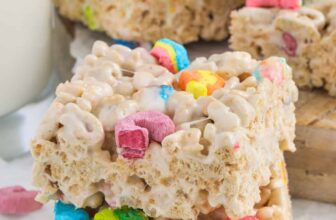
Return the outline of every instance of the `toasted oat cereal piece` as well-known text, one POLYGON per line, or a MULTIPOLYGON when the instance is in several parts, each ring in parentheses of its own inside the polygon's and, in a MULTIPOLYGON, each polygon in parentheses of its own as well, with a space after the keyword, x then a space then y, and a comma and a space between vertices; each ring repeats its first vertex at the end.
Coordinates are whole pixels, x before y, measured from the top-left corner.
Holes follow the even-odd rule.
MULTIPOLYGON (((60 199, 66 203, 71 203, 78 208, 90 207, 98 211, 109 206, 113 209, 126 206, 135 209, 140 209, 149 217, 160 219, 195 219, 213 215, 214 210, 222 210, 225 216, 233 220, 240 219, 260 219, 291 220, 290 202, 287 187, 286 171, 283 161, 283 150, 295 151, 295 147, 293 143, 295 126, 294 103, 297 99, 297 89, 292 79, 292 71, 283 58, 272 57, 261 62, 253 59, 246 52, 229 52, 213 55, 208 58, 198 58, 187 67, 185 71, 201 70, 211 72, 225 81, 223 86, 214 87, 212 92, 196 97, 186 89, 177 85, 182 73, 173 74, 164 67, 157 65, 149 52, 139 49, 131 50, 122 46, 109 46, 101 42, 95 42, 92 52, 78 69, 72 80, 59 86, 56 93, 56 98, 43 119, 37 134, 32 143, 32 154, 35 159, 33 178, 35 185, 41 189, 38 200, 46 203, 51 199, 60 199), (133 157, 123 154, 125 148, 141 156, 133 157), (121 130, 128 132, 121 142, 121 130), (142 140, 141 153, 135 147, 142 140), (147 117, 155 111, 158 119, 147 117), (129 123, 133 117, 137 117, 135 122, 129 123)), ((204 83, 212 84, 214 75, 207 76, 204 83)))
POLYGON ((297 11, 274 8, 258 8, 246 7, 231 14, 232 21, 230 29, 232 35, 230 41, 232 49, 246 51, 258 58, 263 58, 275 55, 285 57, 294 70, 294 79, 298 86, 306 88, 319 87, 326 89, 330 95, 336 96, 336 65, 334 61, 336 57, 335 41, 336 37, 336 1, 323 0, 307 3, 307 7, 303 7, 297 11))
POLYGON ((108 0, 54 0, 61 14, 75 21, 80 21, 88 26, 91 30, 100 30, 104 31, 113 38, 135 41, 155 41, 161 38, 166 37, 179 42, 184 43, 196 41, 200 39, 209 40, 222 40, 228 36, 228 31, 229 15, 231 11, 243 5, 245 0, 178 0, 159 0, 138 1, 128 0, 116 0, 112 1, 108 0))

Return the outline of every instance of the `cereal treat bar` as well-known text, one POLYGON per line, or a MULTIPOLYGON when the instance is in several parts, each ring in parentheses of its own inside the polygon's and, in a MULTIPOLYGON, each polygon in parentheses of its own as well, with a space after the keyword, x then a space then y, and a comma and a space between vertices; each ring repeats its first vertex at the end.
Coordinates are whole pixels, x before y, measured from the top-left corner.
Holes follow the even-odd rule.
POLYGON ((330 95, 336 96, 336 63, 333 61, 336 60, 336 1, 322 0, 320 1, 313 1, 305 7, 302 7, 297 10, 288 10, 277 7, 269 8, 247 7, 237 11, 232 12, 231 16, 232 20, 230 30, 232 34, 230 41, 232 49, 247 51, 257 58, 263 58, 274 55, 285 57, 294 70, 294 79, 298 86, 305 88, 320 87, 326 89, 330 95))
POLYGON ((54 0, 61 14, 75 21, 80 21, 93 30, 99 30, 104 31, 113 38, 141 42, 146 41, 150 41, 154 42, 163 37, 167 37, 179 42, 184 43, 196 41, 200 39, 209 40, 222 40, 228 36, 228 25, 230 12, 244 4, 244 0, 178 0, 149 0, 145 1, 123 0, 70 0, 54 0))
POLYGON ((284 150, 295 151, 293 142, 295 126, 294 103, 297 99, 297 89, 292 79, 292 71, 283 58, 272 57, 262 61, 255 60, 246 52, 231 52, 198 58, 190 64, 185 49, 180 45, 167 39, 161 39, 150 52, 142 48, 131 49, 118 45, 109 46, 99 41, 94 44, 91 54, 86 56, 84 63, 78 67, 72 80, 59 85, 56 91, 56 98, 43 119, 32 145, 32 154, 35 159, 33 177, 35 185, 42 190, 36 199, 42 202, 57 200, 55 211, 56 216, 80 215, 84 217, 86 212, 96 219, 217 219, 264 220, 268 219, 291 220, 291 206, 287 185, 287 177, 283 154, 284 150), (125 218, 119 216, 138 216, 125 218))

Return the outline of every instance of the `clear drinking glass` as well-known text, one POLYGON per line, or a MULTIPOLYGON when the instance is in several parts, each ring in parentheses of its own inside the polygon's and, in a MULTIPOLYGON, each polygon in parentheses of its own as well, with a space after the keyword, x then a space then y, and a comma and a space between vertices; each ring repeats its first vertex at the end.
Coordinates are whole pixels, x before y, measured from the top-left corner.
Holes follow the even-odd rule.
POLYGON ((17 155, 21 154, 29 149, 26 136, 34 129, 36 123, 34 119, 40 113, 36 103, 24 109, 23 106, 29 103, 41 101, 40 93, 45 89, 52 74, 51 61, 51 52, 52 8, 50 0, 32 0, 28 1, 14 0, 3 1, 0 10, 0 25, 1 29, 0 40, 0 142, 0 158, 11 158, 17 155))

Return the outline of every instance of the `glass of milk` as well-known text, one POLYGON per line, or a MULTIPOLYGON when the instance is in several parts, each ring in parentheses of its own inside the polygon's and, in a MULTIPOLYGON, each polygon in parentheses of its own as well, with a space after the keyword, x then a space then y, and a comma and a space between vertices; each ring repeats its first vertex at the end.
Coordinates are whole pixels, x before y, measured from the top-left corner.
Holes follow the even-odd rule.
POLYGON ((1 29, 0 43, 0 117, 13 111, 33 100, 43 89, 46 85, 50 77, 51 71, 51 4, 50 0, 32 0, 28 1, 14 0, 3 1, 0 10, 0 31, 1 29))
POLYGON ((14 0, 3 1, 0 10, 0 106, 0 158, 13 158, 29 151, 29 142, 43 113, 49 104, 48 101, 40 101, 46 99, 41 96, 41 91, 47 91, 50 86, 47 86, 48 82, 52 82, 51 77, 52 68, 51 67, 51 35, 52 28, 51 21, 53 12, 50 0, 32 0, 28 1, 14 0))

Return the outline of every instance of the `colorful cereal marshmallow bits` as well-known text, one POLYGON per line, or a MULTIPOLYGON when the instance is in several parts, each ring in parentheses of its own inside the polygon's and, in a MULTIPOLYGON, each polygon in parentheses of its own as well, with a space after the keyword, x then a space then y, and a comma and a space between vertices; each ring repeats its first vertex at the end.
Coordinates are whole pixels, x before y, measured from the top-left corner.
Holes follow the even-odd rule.
POLYGON ((283 157, 283 150, 294 151, 295 147, 293 143, 295 122, 294 103, 297 99, 297 89, 292 80, 292 73, 285 59, 274 57, 261 61, 253 60, 249 54, 241 52, 228 52, 196 60, 189 64, 187 52, 183 46, 167 39, 159 40, 150 52, 142 48, 131 49, 120 45, 109 46, 102 42, 95 42, 91 53, 78 68, 72 80, 59 85, 56 91, 56 98, 44 117, 32 144, 32 154, 35 160, 33 175, 35 185, 41 190, 36 199, 43 203, 56 199, 55 220, 85 220, 89 219, 100 220, 195 219, 204 220, 229 219, 251 220, 276 219, 291 220, 291 205, 288 192, 286 168, 283 157))
POLYGON ((156 58, 158 63, 168 69, 171 73, 176 73, 184 69, 189 65, 189 61, 187 52, 185 48, 181 45, 171 40, 167 39, 162 39, 158 41, 157 41, 151 51, 151 55, 155 57, 156 58))
POLYGON ((123 119, 118 121, 115 127, 115 138, 117 146, 121 149, 121 155, 127 158, 143 158, 143 157, 151 139, 160 143, 167 136, 175 132, 175 124, 169 117, 162 113, 157 111, 147 111, 145 112, 139 112, 131 115, 123 119))
POLYGON ((36 196, 38 192, 36 191, 27 190, 24 188, 20 186, 12 186, 8 187, 0 188, 0 214, 11 215, 24 215, 42 208, 42 204, 36 201, 35 200, 35 196, 36 196))
POLYGON ((204 70, 190 71, 192 70, 188 70, 181 72, 179 79, 179 85, 182 90, 192 93, 196 99, 200 97, 200 96, 204 96, 211 95, 215 90, 220 88, 223 87, 225 82, 224 79, 214 73, 210 71, 204 70))
POLYGON ((246 6, 249 7, 276 7, 284 9, 293 9, 295 10, 300 8, 303 4, 303 0, 246 0, 246 6))

